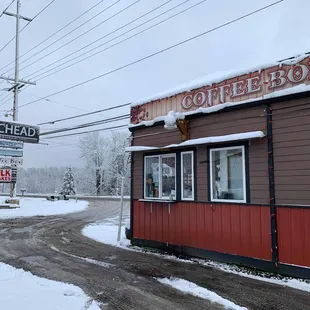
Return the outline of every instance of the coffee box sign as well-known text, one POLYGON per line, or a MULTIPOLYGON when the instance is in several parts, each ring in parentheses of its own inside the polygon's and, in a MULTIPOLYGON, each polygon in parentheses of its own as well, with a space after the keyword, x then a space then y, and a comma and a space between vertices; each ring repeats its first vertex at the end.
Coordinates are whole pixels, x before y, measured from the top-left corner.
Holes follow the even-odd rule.
POLYGON ((39 141, 39 127, 30 125, 20 124, 14 122, 10 122, 0 121, 0 138, 2 139, 6 139, 20 141, 28 143, 38 143, 39 141))
POLYGON ((262 69, 258 70, 253 70, 235 77, 230 76, 212 84, 196 88, 191 84, 191 91, 183 91, 188 87, 183 87, 180 93, 170 92, 167 96, 163 95, 158 99, 151 100, 147 102, 133 106, 131 109, 131 124, 137 124, 143 121, 153 120, 157 117, 167 115, 169 111, 182 112, 196 111, 199 108, 209 108, 227 103, 233 103, 248 104, 252 101, 260 100, 296 92, 300 92, 310 90, 310 56, 304 56, 283 61, 271 66, 266 66, 262 69), (291 90, 283 92, 279 92, 290 88, 291 90), (299 87, 294 90, 298 85, 299 87), (278 92, 278 94, 273 93, 278 92))

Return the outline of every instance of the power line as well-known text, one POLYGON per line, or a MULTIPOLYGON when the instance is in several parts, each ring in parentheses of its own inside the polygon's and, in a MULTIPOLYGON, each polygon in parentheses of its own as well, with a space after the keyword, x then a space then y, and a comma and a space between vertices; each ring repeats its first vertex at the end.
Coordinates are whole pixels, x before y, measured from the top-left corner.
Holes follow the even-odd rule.
MULTIPOLYGON (((24 56, 32 51, 47 41, 66 28, 79 19, 85 15, 96 7, 104 1, 106 0, 101 0, 96 4, 86 11, 61 28, 52 34, 32 48, 23 54, 18 58, 20 58, 24 56)), ((15 62, 13 61, 8 64, 0 69, 0 71, 1 71, 6 68, 13 63, 15 62)), ((11 70, 10 68, 9 72, 11 70)), ((6 73, 8 72, 7 70, 6 73)))
POLYGON ((44 132, 39 135, 41 136, 48 135, 58 133, 70 131, 84 128, 101 125, 106 123, 118 121, 128 119, 130 115, 128 114, 124 114, 126 115, 115 116, 117 117, 111 117, 111 118, 98 121, 94 122, 90 122, 82 124, 76 126, 66 127, 67 128, 56 129, 49 131, 44 132))
MULTIPOLYGON (((59 59, 52 63, 34 72, 33 72, 29 75, 27 75, 27 77, 43 70, 53 65, 58 63, 63 60, 77 53, 94 44, 98 42, 112 34, 139 20, 140 19, 155 11, 167 4, 171 2, 173 0, 169 0, 154 9, 153 9, 133 20, 107 34, 79 49, 75 51, 60 59, 59 59)), ((162 15, 168 12, 169 11, 165 11, 165 12, 160 15, 162 15)), ((93 49, 95 49, 103 45, 100 45, 93 49)), ((89 51, 85 53, 88 53, 93 50, 89 50, 89 51)), ((77 56, 80 57, 85 54, 77 56)), ((188 0, 184 2, 190 1, 191 0, 188 0)), ((150 20, 145 23, 152 21, 150 20)), ((104 44, 111 42, 109 41, 104 44)), ((76 59, 74 58, 69 61, 76 59)), ((183 1, 180 5, 184 3, 183 1)), ((130 30, 131 32, 134 28, 130 30)), ((156 17, 152 19, 152 20, 156 18, 156 17)), ((142 23, 140 26, 143 25, 142 23)), ((124 35, 125 33, 121 34, 124 35)), ((62 65, 66 63, 61 64, 62 65)))
MULTIPOLYGON (((65 43, 64 44, 48 53, 36 60, 22 68, 20 69, 23 70, 31 66, 41 60, 47 57, 66 46, 80 38, 110 20, 128 9, 137 3, 141 1, 142 0, 138 0, 133 3, 104 20, 98 24, 69 41, 65 43)), ((23 63, 44 51, 49 47, 56 43, 58 43, 60 39, 61 39, 69 34, 74 31, 72 31, 67 34, 46 47, 32 56, 21 62, 23 63)), ((117 4, 120 0, 117 0, 117 1, 105 9, 104 11, 108 10, 108 9, 117 4)), ((11 70, 11 69, 7 71, 7 72, 11 70)))
POLYGON ((99 129, 87 131, 75 133, 68 134, 55 136, 49 137, 48 139, 60 138, 65 137, 78 135, 91 133, 96 132, 109 130, 118 129, 126 127, 128 127, 128 124, 124 124, 124 125, 115 126, 106 128, 99 129))
MULTIPOLYGON (((50 2, 40 11, 32 18, 32 21, 34 20, 46 10, 52 3, 56 1, 57 0, 53 0, 50 2)), ((13 36, 1 49, 0 52, 4 50, 16 37, 17 36, 13 36)), ((29 22, 18 32, 20 33, 32 22, 29 22)), ((12 1, 14 2, 16 0, 12 1)), ((11 70, 10 68, 9 72, 11 70)), ((7 70, 6 74, 8 72, 7 70)))
POLYGON ((113 107, 111 107, 95 111, 78 115, 70 117, 59 119, 55 119, 57 120, 42 123, 38 124, 39 126, 49 124, 55 124, 55 123, 69 120, 82 117, 91 115, 103 112, 108 111, 119 108, 127 106, 128 106, 132 103, 127 103, 125 104, 120 105, 113 107))
MULTIPOLYGON (((163 53, 167 51, 175 48, 181 45, 194 40, 212 32, 219 29, 250 16, 273 6, 284 1, 280 0, 256 10, 237 18, 211 29, 194 36, 182 41, 163 49, 146 56, 137 60, 109 71, 97 76, 66 88, 43 97, 45 99, 67 91, 78 87, 98 79, 108 75, 126 68, 163 53)), ((29 102, 22 105, 19 108, 24 107, 36 102, 40 101, 40 99, 33 101, 29 102)))
POLYGON ((12 0, 8 6, 4 9, 0 15, 0 19, 2 17, 6 10, 8 10, 10 6, 14 3, 15 0, 12 0))
MULTIPOLYGON (((137 36, 163 23, 201 4, 208 0, 203 0, 191 6, 163 20, 132 35, 114 44, 82 59, 67 66, 53 72, 38 79, 37 81, 39 81, 57 73, 73 66, 86 60, 99 54, 116 46, 137 36)), ((36 79, 41 76, 76 59, 102 46, 107 44, 138 28, 159 17, 181 5, 191 0, 186 0, 180 4, 162 13, 143 23, 121 34, 102 44, 78 56, 74 57, 74 58, 52 68, 32 78, 32 79, 36 79)))

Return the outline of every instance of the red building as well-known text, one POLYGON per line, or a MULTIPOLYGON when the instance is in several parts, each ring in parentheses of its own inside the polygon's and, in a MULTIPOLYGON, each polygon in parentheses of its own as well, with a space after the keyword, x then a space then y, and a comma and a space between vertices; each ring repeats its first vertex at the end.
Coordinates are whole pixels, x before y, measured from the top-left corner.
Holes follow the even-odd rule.
POLYGON ((128 148, 132 155, 131 224, 134 245, 162 248, 183 254, 239 264, 290 275, 310 278, 310 189, 310 56, 305 54, 253 70, 249 70, 215 81, 204 79, 132 105, 130 129, 132 133, 132 146, 128 148))

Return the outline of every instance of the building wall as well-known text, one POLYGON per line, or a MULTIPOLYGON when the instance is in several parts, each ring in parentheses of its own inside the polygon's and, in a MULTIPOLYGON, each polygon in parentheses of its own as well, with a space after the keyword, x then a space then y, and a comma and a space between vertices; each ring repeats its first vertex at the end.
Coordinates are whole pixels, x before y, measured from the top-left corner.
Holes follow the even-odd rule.
POLYGON ((310 99, 306 98, 287 102, 285 104, 277 103, 272 105, 273 125, 274 157, 275 189, 276 204, 303 205, 310 205, 310 115, 310 99))
MULTIPOLYGON (((216 114, 206 114, 198 118, 190 120, 189 130, 191 139, 232 134, 253 131, 265 131, 266 119, 263 106, 259 106, 235 111, 223 112, 216 114)), ((252 140, 249 145, 250 181, 250 191, 251 203, 256 204, 265 204, 269 203, 268 175, 267 174, 268 170, 267 145, 263 139, 261 140, 252 140)), ((150 127, 144 127, 133 132, 133 145, 152 146, 158 147, 181 142, 181 136, 178 130, 168 131, 162 124, 150 127)), ((199 145, 197 148, 197 158, 196 162, 197 166, 197 189, 197 201, 208 201, 208 176, 207 145, 199 145)), ((133 176, 134 182, 134 189, 133 198, 138 199, 143 198, 142 193, 143 181, 142 177, 143 171, 143 152, 133 152, 134 170, 133 176)))
POLYGON ((263 259, 271 260, 270 241, 270 218, 268 206, 248 206, 239 204, 217 204, 207 203, 185 202, 171 203, 169 209, 169 203, 153 202, 140 202, 134 199, 133 204, 134 217, 133 228, 133 238, 149 240, 176 245, 180 245, 213 251, 263 259))

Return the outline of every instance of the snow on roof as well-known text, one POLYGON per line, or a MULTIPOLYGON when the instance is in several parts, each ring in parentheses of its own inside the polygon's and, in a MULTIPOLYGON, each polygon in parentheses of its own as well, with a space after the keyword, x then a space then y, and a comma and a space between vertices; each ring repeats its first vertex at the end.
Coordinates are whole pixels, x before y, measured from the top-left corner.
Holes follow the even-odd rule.
POLYGON ((290 58, 284 60, 273 62, 250 68, 238 70, 223 72, 216 72, 191 81, 187 83, 172 89, 154 95, 132 103, 131 107, 139 106, 153 101, 162 99, 176 95, 184 92, 188 92, 205 86, 210 86, 213 84, 219 83, 232 78, 259 71, 268 68, 275 66, 288 65, 293 65, 298 63, 309 56, 309 53, 303 53, 294 56, 290 58))
MULTIPOLYGON (((262 97, 258 98, 254 98, 236 102, 228 102, 210 107, 206 108, 199 108, 195 110, 186 112, 177 112, 178 118, 181 119, 183 114, 184 117, 201 113, 206 114, 213 113, 222 110, 226 108, 258 101, 268 99, 280 97, 292 94, 302 93, 303 92, 310 91, 310 85, 302 84, 289 88, 277 91, 267 94, 262 97)), ((128 124, 128 129, 142 126, 153 126, 155 123, 167 120, 166 119, 166 116, 159 116, 151 120, 146 121, 142 121, 137 124, 128 124)))
POLYGON ((178 144, 172 144, 162 147, 156 147, 138 146, 134 146, 128 147, 124 150, 127 152, 143 151, 150 150, 162 149, 171 148, 175 148, 189 146, 204 144, 210 144, 214 143, 227 142, 245 140, 253 139, 258 138, 262 138, 265 136, 264 132, 260 131, 252 131, 254 132, 250 132, 234 134, 219 136, 215 136, 193 139, 191 139, 178 144))

